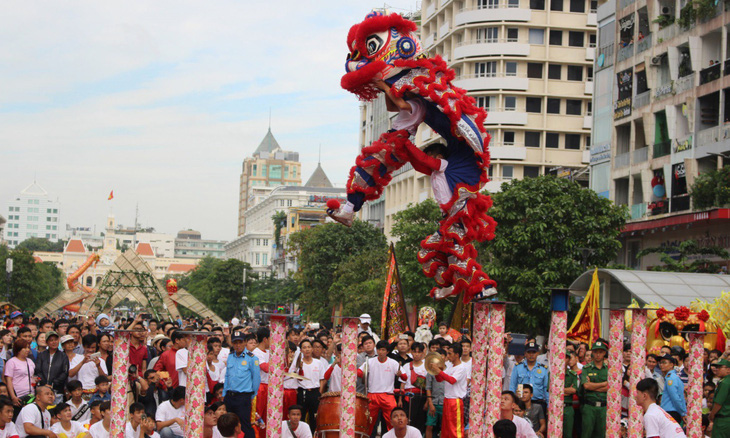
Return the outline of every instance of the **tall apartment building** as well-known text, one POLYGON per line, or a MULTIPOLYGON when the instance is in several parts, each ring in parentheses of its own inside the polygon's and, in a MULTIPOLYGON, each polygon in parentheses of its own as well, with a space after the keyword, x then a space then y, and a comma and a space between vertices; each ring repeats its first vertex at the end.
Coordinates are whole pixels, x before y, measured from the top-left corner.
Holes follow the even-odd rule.
POLYGON ((593 175, 592 187, 599 192, 607 191, 614 203, 631 206, 631 220, 622 233, 623 248, 618 261, 636 268, 645 268, 659 261, 652 258, 637 260, 636 253, 644 248, 675 244, 691 238, 703 245, 718 245, 730 250, 730 208, 716 208, 699 212, 695 210, 688 193, 698 174, 723 166, 730 154, 730 46, 728 39, 730 12, 726 12, 725 3, 705 0, 699 2, 656 0, 611 0, 601 7, 598 57, 596 63, 596 117, 601 97, 601 107, 613 104, 605 113, 605 124, 596 125, 594 135, 598 149, 592 151, 593 175))
MULTIPOLYGON (((385 99, 382 95, 373 100, 362 103, 360 107, 360 118, 361 124, 359 137, 360 141, 359 150, 369 145, 390 129, 390 121, 398 113, 389 113, 386 108, 385 103, 385 99)), ((377 200, 365 203, 360 212, 359 218, 382 230, 385 223, 385 212, 386 196, 384 195, 377 200)))
POLYGON ((34 182, 21 191, 17 197, 9 202, 7 222, 5 229, 5 239, 10 248, 14 248, 21 242, 31 237, 45 238, 54 242, 58 241, 63 231, 60 222, 60 203, 51 199, 47 191, 38 184, 34 182))
MULTIPOLYGON (((425 0, 422 4, 421 39, 429 55, 440 55, 456 73, 455 85, 467 90, 488 113, 484 126, 492 137, 490 149, 492 159, 491 180, 486 189, 492 192, 499 190, 502 182, 545 174, 568 175, 587 182, 586 170, 592 122, 593 62, 595 52, 598 0, 425 0)), ((393 215, 411 203, 420 202, 430 195, 429 180, 408 169, 401 169, 386 192, 386 235, 391 230, 393 215)), ((423 125, 417 136, 419 147, 438 141, 438 135, 423 125)))
POLYGON ((174 258, 186 259, 188 258, 199 259, 208 256, 216 258, 224 258, 225 254, 224 246, 228 242, 216 240, 203 239, 199 231, 189 229, 179 231, 174 241, 174 258))
POLYGON ((242 236, 245 232, 245 212, 253 203, 255 197, 254 188, 259 187, 274 187, 283 185, 296 186, 301 185, 301 165, 298 152, 291 152, 282 150, 269 128, 267 133, 251 157, 245 158, 242 165, 242 172, 240 177, 239 198, 238 235, 242 236))

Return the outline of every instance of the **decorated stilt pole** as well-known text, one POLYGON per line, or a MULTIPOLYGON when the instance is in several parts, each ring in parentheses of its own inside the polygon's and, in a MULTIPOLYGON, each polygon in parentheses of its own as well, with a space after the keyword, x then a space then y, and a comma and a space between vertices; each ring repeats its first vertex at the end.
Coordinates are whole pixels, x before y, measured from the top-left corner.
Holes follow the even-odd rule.
POLYGON ((704 333, 689 333, 689 356, 690 360, 689 369, 689 377, 687 395, 687 438, 702 438, 703 434, 701 429, 702 417, 702 391, 703 373, 704 333))
POLYGON ((270 345, 271 349, 269 363, 269 387, 267 409, 267 421, 266 438, 279 438, 282 434, 283 404, 284 393, 283 390, 283 376, 286 363, 286 316, 282 315, 270 315, 270 345))
POLYGON ((128 381, 129 353, 129 348, 131 335, 131 331, 125 331, 117 330, 114 334, 114 341, 113 360, 111 386, 111 413, 110 438, 124 438, 128 410, 127 407, 127 394, 126 385, 128 381))
POLYGON ((187 437, 199 436, 203 436, 204 422, 205 394, 207 343, 207 337, 211 334, 207 332, 182 332, 191 336, 187 370, 187 379, 188 383, 185 393, 185 432, 187 437))
POLYGON ((636 402, 635 396, 637 383, 645 377, 645 363, 646 353, 647 331, 646 321, 647 319, 647 311, 643 309, 632 309, 632 321, 633 323, 631 341, 631 359, 629 373, 630 388, 629 405, 629 438, 643 438, 643 413, 642 409, 636 402))
POLYGON ((359 318, 346 318, 343 322, 342 351, 341 361, 342 377, 340 428, 340 437, 355 438, 356 414, 356 392, 357 370, 357 330, 359 322, 359 318))
MULTIPOLYGON (((488 365, 486 407, 486 425, 492 425, 499 419, 503 372, 505 324, 506 303, 491 303, 490 309, 488 365)), ((486 434, 483 436, 491 437, 492 433, 491 428, 487 427, 486 434)))
POLYGON ((485 407, 487 354, 489 323, 489 304, 477 301, 474 305, 473 336, 472 343, 473 346, 470 405, 469 426, 470 434, 481 437, 486 435, 484 417, 485 407))
POLYGON ((624 317, 624 310, 610 310, 609 328, 610 332, 609 336, 608 367, 608 381, 606 423, 606 436, 620 436, 621 400, 622 377, 623 373, 621 372, 623 343, 624 317))
POLYGON ((565 352, 566 348, 568 289, 552 289, 552 318, 550 331, 549 346, 550 355, 549 360, 550 389, 549 394, 548 437, 563 437, 564 400, 565 366, 566 359, 565 352))

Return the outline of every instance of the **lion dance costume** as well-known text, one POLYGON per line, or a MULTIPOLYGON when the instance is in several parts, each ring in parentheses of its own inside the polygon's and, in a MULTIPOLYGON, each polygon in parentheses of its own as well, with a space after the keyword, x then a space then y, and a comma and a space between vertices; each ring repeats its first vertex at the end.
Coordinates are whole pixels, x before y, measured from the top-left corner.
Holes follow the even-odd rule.
MULTIPOLYGON (((455 74, 439 56, 427 58, 415 33, 416 24, 396 14, 388 15, 375 11, 350 29, 347 42, 349 51, 345 67, 347 72, 341 80, 341 86, 365 101, 374 99, 380 91, 373 82, 382 79, 389 85, 394 97, 418 97, 427 107, 423 121, 444 139, 448 153, 448 165, 445 176, 452 194, 448 202, 440 205, 444 216, 436 232, 422 241, 418 259, 426 275, 435 279, 437 286, 432 289, 431 296, 441 298, 462 293, 465 302, 475 297, 493 295, 496 283, 485 274, 476 259, 478 253, 471 242, 489 240, 494 237, 496 222, 486 214, 492 203, 490 197, 479 193, 480 188, 488 181, 489 154, 487 149, 489 137, 483 126, 486 114, 465 91, 452 85, 455 74)), ((392 177, 392 173, 409 161, 417 171, 430 174, 434 166, 427 160, 432 160, 412 143, 408 130, 389 131, 362 150, 351 170, 347 186, 348 202, 355 207, 349 212, 335 200, 328 201, 328 214, 337 221, 349 226, 364 202, 377 199, 392 177)))

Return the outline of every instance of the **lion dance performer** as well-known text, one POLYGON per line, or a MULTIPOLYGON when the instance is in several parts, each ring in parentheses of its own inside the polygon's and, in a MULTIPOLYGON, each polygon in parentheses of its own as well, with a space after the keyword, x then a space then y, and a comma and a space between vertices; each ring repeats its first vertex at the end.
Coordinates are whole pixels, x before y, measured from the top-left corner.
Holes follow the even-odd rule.
POLYGON ((336 200, 328 201, 327 212, 333 219, 349 227, 365 201, 376 200, 392 177, 392 173, 409 161, 417 171, 430 175, 435 196, 444 215, 436 232, 422 241, 418 257, 426 275, 435 279, 437 286, 432 289, 431 296, 439 299, 464 292, 464 301, 496 294, 495 282, 486 275, 476 260, 477 253, 472 242, 493 239, 496 222, 486 214, 491 205, 491 198, 478 192, 488 180, 489 155, 487 149, 489 138, 483 126, 486 114, 465 91, 452 85, 454 73, 439 56, 427 58, 415 33, 416 24, 396 14, 388 15, 375 11, 350 29, 347 44, 350 51, 345 67, 347 72, 342 79, 341 86, 366 101, 374 99, 381 91, 385 93, 389 110, 396 108, 400 111, 391 131, 383 134, 368 147, 363 148, 350 172, 347 188, 347 203, 342 205, 336 200), (423 121, 444 139, 446 145, 433 145, 422 152, 411 142, 410 137, 423 121))

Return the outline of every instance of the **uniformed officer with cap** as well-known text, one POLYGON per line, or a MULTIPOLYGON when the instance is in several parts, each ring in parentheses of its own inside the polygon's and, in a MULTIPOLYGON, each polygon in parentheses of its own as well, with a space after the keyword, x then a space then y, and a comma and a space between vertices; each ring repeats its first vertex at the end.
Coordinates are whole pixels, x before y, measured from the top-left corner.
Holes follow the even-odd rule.
POLYGON ((604 438, 606 430, 607 395, 608 387, 608 368, 605 360, 608 350, 608 343, 603 339, 599 339, 592 345, 591 352, 592 361, 583 367, 581 375, 581 385, 585 390, 584 403, 581 410, 582 418, 582 429, 581 438, 604 438))
POLYGON ((260 382, 260 370, 258 358, 252 353, 256 346, 256 337, 252 334, 246 334, 240 330, 235 330, 232 335, 233 350, 227 359, 226 376, 223 389, 224 401, 227 411, 238 415, 245 438, 255 438, 255 433, 251 423, 251 413, 252 401, 258 390, 260 382))
POLYGON ((579 379, 577 373, 570 368, 570 361, 573 355, 572 350, 566 350, 566 368, 564 384, 564 405, 563 438, 573 438, 573 433, 575 413, 573 406, 573 395, 577 393, 579 379))
POLYGON ((687 414, 686 406, 686 402, 684 394, 684 384, 675 370, 676 360, 673 355, 665 355, 659 358, 658 365, 664 377, 665 383, 664 390, 662 394, 660 407, 665 411, 674 417, 677 422, 681 424, 682 418, 687 414))
POLYGON ((532 402, 543 406, 544 411, 547 412, 549 372, 548 368, 538 363, 537 359, 539 347, 535 342, 529 342, 526 346, 525 355, 525 359, 519 364, 514 367, 510 381, 510 391, 517 393, 519 385, 530 384, 533 390, 533 398, 532 402))
POLYGON ((711 364, 711 366, 716 376, 721 378, 716 388, 714 398, 714 402, 710 412, 710 419, 713 423, 712 432, 712 438, 726 437, 730 436, 730 378, 726 377, 730 374, 730 362, 726 359, 721 359, 711 364))

